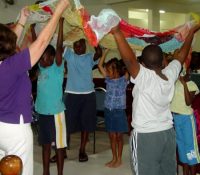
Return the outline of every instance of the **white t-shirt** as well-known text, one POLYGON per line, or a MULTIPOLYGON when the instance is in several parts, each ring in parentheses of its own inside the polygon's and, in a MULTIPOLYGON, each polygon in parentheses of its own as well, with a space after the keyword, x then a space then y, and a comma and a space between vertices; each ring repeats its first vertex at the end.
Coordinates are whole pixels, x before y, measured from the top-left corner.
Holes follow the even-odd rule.
POLYGON ((133 94, 133 103, 132 110, 133 108, 132 117, 132 126, 136 132, 145 133, 161 131, 169 129, 173 127, 172 115, 170 109, 170 103, 173 97, 174 91, 174 85, 179 75, 181 69, 181 65, 179 61, 173 60, 166 68, 161 71, 169 80, 164 80, 159 76, 152 70, 148 69, 141 65, 140 66, 140 70, 136 78, 134 80, 131 76, 131 82, 135 84, 132 94, 133 94))

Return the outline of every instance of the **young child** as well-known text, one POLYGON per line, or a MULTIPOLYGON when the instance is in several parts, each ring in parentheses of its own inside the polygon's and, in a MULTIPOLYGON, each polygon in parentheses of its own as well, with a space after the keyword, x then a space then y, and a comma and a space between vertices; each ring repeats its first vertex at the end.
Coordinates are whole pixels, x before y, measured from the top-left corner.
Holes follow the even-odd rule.
MULTIPOLYGON (((66 140, 66 129, 65 116, 64 109, 65 111, 65 106, 63 102, 63 91, 62 87, 64 76, 64 62, 60 57, 56 57, 56 53, 62 52, 62 48, 57 47, 56 52, 53 46, 49 45, 44 52, 39 62, 39 74, 37 84, 37 94, 35 106, 35 110, 39 113, 39 141, 42 146, 43 171, 43 175, 48 175, 50 174, 49 170, 50 158, 52 142, 55 142, 57 163, 58 175, 62 175, 63 173, 64 159, 65 149, 67 145, 66 140)), ((59 22, 59 34, 63 29, 63 22, 64 18, 61 18, 59 22)), ((60 39, 58 36, 58 42, 60 39)))
POLYGON ((127 71, 125 74, 124 68, 122 62, 117 59, 118 58, 113 58, 106 63, 105 66, 103 66, 106 55, 108 51, 109 50, 106 50, 100 60, 98 64, 98 67, 101 73, 105 79, 106 85, 105 108, 104 112, 105 120, 105 124, 107 132, 108 132, 111 145, 112 155, 112 159, 110 162, 106 163, 106 166, 115 168, 120 166, 122 163, 123 139, 123 133, 128 131, 128 127, 126 113, 125 111, 126 107, 126 89, 128 82, 128 75, 127 71))
POLYGON ((169 107, 174 93, 174 84, 178 77, 181 69, 181 66, 184 62, 189 52, 194 34, 200 28, 200 24, 199 24, 191 28, 178 54, 178 56, 163 69, 163 53, 160 47, 156 45, 148 45, 142 52, 142 61, 143 65, 138 63, 136 56, 127 42, 122 32, 120 31, 119 26, 113 27, 111 31, 114 37, 123 60, 131 76, 131 80, 135 85, 133 89, 133 99, 132 122, 133 129, 130 140, 132 167, 136 175, 176 175, 176 149, 175 132, 173 128, 173 124, 172 115, 169 107))
MULTIPOLYGON (((95 47, 95 52, 86 53, 86 42, 84 38, 78 40, 73 43, 73 49, 65 48, 64 55, 60 54, 57 56, 61 57, 63 56, 67 64, 67 81, 65 90, 66 96, 65 103, 67 107, 67 123, 68 125, 67 130, 69 134, 81 131, 81 140, 79 152, 79 162, 84 162, 88 161, 88 156, 85 149, 88 141, 88 137, 90 132, 94 132, 96 128, 96 99, 94 90, 94 86, 92 74, 92 68, 97 64, 97 60, 102 56, 102 51, 99 46, 95 47)), ((61 39, 58 45, 62 48, 63 42, 61 39)), ((61 32, 60 35, 64 35, 61 32)))
POLYGON ((183 175, 196 175, 196 165, 199 163, 200 159, 197 141, 196 132, 196 124, 195 119, 191 105, 195 96, 199 91, 197 86, 194 82, 189 79, 189 75, 187 72, 187 74, 183 76, 181 74, 175 85, 175 91, 174 96, 171 103, 171 110, 173 113, 174 123, 176 134, 176 143, 177 141, 179 159, 183 164, 183 175))

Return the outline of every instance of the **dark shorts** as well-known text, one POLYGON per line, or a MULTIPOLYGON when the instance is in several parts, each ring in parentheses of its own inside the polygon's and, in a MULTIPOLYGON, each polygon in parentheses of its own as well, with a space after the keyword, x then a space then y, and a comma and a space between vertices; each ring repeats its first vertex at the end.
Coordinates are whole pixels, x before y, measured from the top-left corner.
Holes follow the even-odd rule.
POLYGON ((85 94, 75 94, 67 93, 67 95, 65 99, 67 117, 67 130, 69 133, 73 133, 81 131, 94 132, 96 128, 96 98, 95 93, 85 94))
POLYGON ((38 122, 39 126, 39 143, 42 144, 51 144, 54 140, 55 142, 55 135, 56 137, 55 128, 54 115, 45 115, 39 114, 39 118, 38 122))
POLYGON ((105 108, 104 112, 105 120, 106 131, 111 132, 128 132, 128 126, 126 113, 124 109, 112 109, 112 110, 105 108))
POLYGON ((38 137, 40 145, 48 144, 52 144, 52 142, 55 144, 56 148, 64 148, 67 146, 66 139, 66 125, 64 112, 61 112, 61 113, 54 115, 45 115, 39 114, 39 118, 38 122, 39 126, 39 137, 38 137))

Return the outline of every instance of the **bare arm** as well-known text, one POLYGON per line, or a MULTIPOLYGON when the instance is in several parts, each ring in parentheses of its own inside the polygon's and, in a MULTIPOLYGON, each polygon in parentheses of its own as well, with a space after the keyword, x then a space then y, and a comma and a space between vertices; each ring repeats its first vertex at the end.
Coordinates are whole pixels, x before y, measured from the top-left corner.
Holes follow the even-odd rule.
POLYGON ((59 67, 62 63, 62 59, 63 45, 63 23, 64 19, 62 16, 59 21, 59 29, 57 42, 56 51, 56 63, 59 67))
POLYGON ((35 24, 31 24, 30 28, 31 28, 32 41, 34 42, 37 38, 35 30, 35 24))
POLYGON ((20 17, 18 21, 13 29, 13 30, 17 36, 17 42, 18 42, 24 29, 25 24, 29 15, 29 12, 25 6, 24 9, 23 7, 20 13, 20 17))
POLYGON ((126 70, 125 75, 126 80, 129 80, 130 76, 129 77, 129 72, 127 71, 126 70))
POLYGON ((103 66, 106 56, 109 50, 110 49, 106 49, 103 53, 102 57, 101 57, 99 62, 98 65, 99 70, 101 73, 103 77, 104 77, 108 76, 106 74, 106 72, 103 66))
POLYGON ((95 49, 95 53, 93 59, 95 61, 101 57, 102 55, 102 50, 99 45, 98 46, 93 49, 95 49))
POLYGON ((56 29, 56 27, 60 18, 60 17, 64 11, 69 5, 69 1, 67 0, 59 0, 58 4, 57 4, 56 8, 52 17, 45 27, 44 28, 40 33, 38 37, 35 42, 32 43, 29 48, 30 52, 31 62, 31 66, 34 66, 39 59, 49 43, 56 29))
POLYGON ((190 92, 187 86, 187 84, 185 80, 184 81, 184 77, 180 76, 180 78, 179 78, 184 88, 184 92, 185 102, 187 106, 190 106, 192 103, 194 99, 195 95, 195 91, 190 92))
POLYGON ((189 53, 189 51, 191 47, 192 42, 194 35, 200 28, 200 24, 198 24, 196 25, 190 29, 190 30, 182 46, 177 54, 177 57, 174 59, 176 59, 182 64, 183 64, 189 53))
POLYGON ((123 34, 120 30, 118 26, 116 27, 114 27, 111 31, 114 36, 116 42, 120 53, 121 57, 123 60, 126 66, 128 71, 133 78, 135 78, 137 75, 139 71, 140 67, 139 63, 138 63, 136 55, 135 55, 125 38, 123 34))

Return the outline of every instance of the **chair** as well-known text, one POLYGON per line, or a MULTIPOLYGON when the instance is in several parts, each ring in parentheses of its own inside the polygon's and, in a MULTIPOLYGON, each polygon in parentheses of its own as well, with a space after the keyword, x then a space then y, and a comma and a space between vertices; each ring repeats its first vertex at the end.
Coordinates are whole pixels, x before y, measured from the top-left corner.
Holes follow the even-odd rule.
MULTIPOLYGON (((104 125, 103 127, 104 123, 104 102, 106 91, 103 87, 97 87, 95 88, 96 102, 96 108, 97 112, 96 115, 97 117, 96 130, 105 130, 104 125)), ((94 136, 93 153, 97 152, 96 151, 96 132, 94 132, 94 136)))

